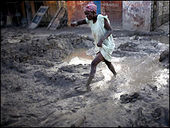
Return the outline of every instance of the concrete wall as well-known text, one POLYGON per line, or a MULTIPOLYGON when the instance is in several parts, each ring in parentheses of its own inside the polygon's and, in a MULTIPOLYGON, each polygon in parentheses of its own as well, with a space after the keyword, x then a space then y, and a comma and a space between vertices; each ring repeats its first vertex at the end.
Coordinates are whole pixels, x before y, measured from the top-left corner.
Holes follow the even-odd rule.
POLYGON ((169 21, 169 1, 153 1, 152 4, 152 20, 151 18, 152 23, 151 27, 153 27, 150 29, 154 30, 156 29, 163 24, 169 21))
POLYGON ((68 24, 69 26, 71 22, 74 21, 75 21, 85 18, 85 16, 83 8, 88 2, 89 4, 89 1, 67 1, 67 5, 68 19, 68 24))
POLYGON ((121 25, 122 21, 122 1, 101 1, 101 13, 105 15, 109 15, 108 16, 112 25, 114 24, 118 24, 121 25))
POLYGON ((157 1, 158 3, 158 12, 159 10, 158 15, 158 26, 161 25, 166 22, 169 21, 169 1, 157 1))
POLYGON ((123 20, 122 25, 123 23, 123 29, 135 31, 142 31, 146 32, 150 31, 151 21, 151 5, 152 1, 123 1, 123 20))
MULTIPOLYGON (((135 31, 133 30, 142 31, 149 31, 153 30, 169 20, 169 1, 98 1, 96 2, 101 4, 97 5, 100 6, 101 12, 103 14, 108 16, 111 22, 111 24, 117 23, 122 26, 123 29, 130 30, 135 31)), ((67 9, 68 17, 68 25, 70 25, 71 21, 74 21, 85 18, 83 7, 91 1, 43 1, 43 4, 49 7, 47 15, 45 17, 45 21, 51 22, 50 21, 60 7, 64 7, 67 9)), ((20 6, 21 10, 22 18, 31 21, 31 15, 29 19, 27 12, 32 14, 32 17, 36 12, 37 11, 34 6, 35 6, 38 1, 32 2, 34 1, 23 1, 20 6), (26 9, 26 4, 27 2, 31 6, 30 10, 26 9)), ((10 21, 9 16, 8 16, 6 21, 10 21)))
POLYGON ((169 1, 157 1, 157 9, 155 9, 159 12, 157 12, 157 16, 156 17, 157 19, 156 22, 157 20, 156 27, 158 27, 164 23, 168 21, 169 21, 169 1))
MULTIPOLYGON (((121 24, 122 22, 122 1, 100 1, 102 2, 98 5, 100 5, 102 6, 97 8, 101 8, 101 13, 105 15, 109 15, 108 16, 111 22, 111 24, 117 23, 121 24)), ((74 21, 79 20, 85 18, 83 7, 91 1, 67 1, 67 5, 68 19, 68 25, 70 25, 71 21, 74 21)), ((99 1, 97 2, 99 3, 99 1)))

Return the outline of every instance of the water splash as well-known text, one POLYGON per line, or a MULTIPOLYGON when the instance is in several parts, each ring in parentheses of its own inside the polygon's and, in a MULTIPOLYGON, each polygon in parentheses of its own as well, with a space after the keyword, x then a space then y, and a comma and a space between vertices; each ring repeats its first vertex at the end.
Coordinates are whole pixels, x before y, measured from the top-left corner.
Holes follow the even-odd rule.
MULTIPOLYGON (((102 90, 108 89, 110 85, 117 86, 117 92, 119 93, 116 97, 123 93, 129 93, 133 92, 138 91, 143 87, 141 86, 148 84, 152 84, 156 85, 160 88, 164 85, 168 84, 167 78, 168 80, 168 71, 166 70, 160 70, 159 59, 159 53, 157 54, 152 54, 138 57, 140 56, 120 57, 122 58, 116 57, 112 57, 111 61, 114 66, 117 73, 117 77, 115 79, 112 73, 104 63, 99 64, 97 68, 97 72, 102 73, 104 77, 105 78, 101 81, 94 83, 93 83, 92 87, 94 88, 98 88, 98 87, 102 90)), ((72 53, 65 61, 68 65, 89 64, 93 61, 93 57, 86 54, 86 50, 80 50, 72 53)))
POLYGON ((169 81, 169 70, 168 69, 164 69, 162 70, 158 70, 155 74, 154 78, 153 79, 155 80, 154 84, 156 85, 158 90, 162 88, 160 87, 163 87, 167 85, 168 85, 169 81))
POLYGON ((91 60, 82 58, 80 57, 75 57, 73 58, 69 61, 68 65, 73 65, 84 64, 82 65, 86 64, 90 64, 91 62, 91 60))

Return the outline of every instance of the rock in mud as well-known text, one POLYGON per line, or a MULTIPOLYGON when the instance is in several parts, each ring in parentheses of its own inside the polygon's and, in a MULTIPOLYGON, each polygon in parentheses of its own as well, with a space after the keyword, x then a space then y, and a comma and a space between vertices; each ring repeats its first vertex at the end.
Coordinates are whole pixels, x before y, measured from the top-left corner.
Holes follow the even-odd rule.
POLYGON ((164 66, 168 68, 169 68, 169 49, 168 49, 164 51, 160 54, 159 62, 160 60, 161 64, 162 62, 164 66))
POLYGON ((139 50, 136 48, 137 46, 138 45, 132 42, 128 42, 124 44, 122 44, 117 48, 123 51, 130 51, 133 52, 131 51, 136 52, 139 50))
POLYGON ((124 94, 120 96, 121 103, 131 103, 136 101, 140 99, 140 97, 139 93, 136 92, 132 94, 124 94))
POLYGON ((151 114, 155 121, 156 121, 160 124, 164 124, 166 127, 166 125, 169 126, 169 110, 166 108, 162 107, 158 107, 156 108, 155 108, 151 114))

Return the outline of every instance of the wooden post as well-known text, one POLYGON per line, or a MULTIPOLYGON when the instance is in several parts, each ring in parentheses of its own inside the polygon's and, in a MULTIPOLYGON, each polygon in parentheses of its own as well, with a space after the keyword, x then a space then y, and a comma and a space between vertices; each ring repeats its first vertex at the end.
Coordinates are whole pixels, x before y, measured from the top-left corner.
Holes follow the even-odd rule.
POLYGON ((30 1, 31 9, 33 17, 35 14, 35 6, 34 1, 30 1))
POLYGON ((22 14, 24 18, 26 18, 25 7, 24 2, 21 3, 22 14))
POLYGON ((27 20, 29 25, 30 24, 32 19, 32 14, 31 10, 30 1, 25 1, 26 10, 27 16, 27 20))

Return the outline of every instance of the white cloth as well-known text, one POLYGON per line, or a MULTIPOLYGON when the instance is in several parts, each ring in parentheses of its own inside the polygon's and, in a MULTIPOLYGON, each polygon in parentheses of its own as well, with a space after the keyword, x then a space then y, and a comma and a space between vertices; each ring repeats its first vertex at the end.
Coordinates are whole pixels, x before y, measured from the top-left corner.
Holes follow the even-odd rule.
POLYGON ((115 45, 112 34, 106 39, 103 41, 102 46, 103 47, 98 47, 97 44, 99 42, 100 38, 102 38, 106 32, 107 31, 104 27, 104 18, 107 19, 107 20, 110 25, 110 22, 107 16, 104 16, 100 14, 97 16, 97 20, 94 24, 93 21, 94 20, 88 20, 86 17, 86 21, 89 26, 90 26, 92 34, 94 38, 95 46, 95 53, 98 53, 100 51, 102 55, 107 61, 111 62, 111 60, 112 56, 111 56, 113 51, 115 47, 115 45))

